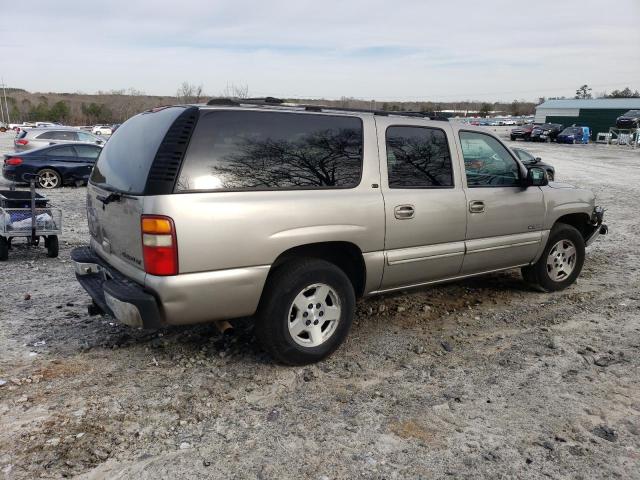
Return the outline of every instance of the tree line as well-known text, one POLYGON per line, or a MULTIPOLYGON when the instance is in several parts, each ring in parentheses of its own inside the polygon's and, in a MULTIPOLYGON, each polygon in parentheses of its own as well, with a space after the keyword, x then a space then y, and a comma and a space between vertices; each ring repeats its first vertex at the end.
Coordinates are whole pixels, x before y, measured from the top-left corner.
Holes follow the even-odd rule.
MULTIPOLYGON (((247 85, 229 84, 215 96, 206 94, 202 85, 197 85, 184 81, 173 96, 152 96, 134 88, 117 90, 99 91, 95 94, 75 93, 31 93, 19 88, 7 88, 7 101, 12 124, 27 121, 53 121, 74 125, 87 125, 99 123, 119 123, 142 111, 159 106, 184 103, 202 103, 213 97, 249 98, 249 89, 247 85)), ((467 116, 511 115, 516 116, 534 114, 535 106, 546 99, 542 96, 537 103, 515 99, 510 102, 483 102, 470 100, 449 102, 436 102, 428 101, 416 102, 394 101, 380 102, 349 97, 343 97, 337 100, 321 99, 282 99, 290 102, 317 104, 347 108, 360 108, 392 111, 451 112, 446 115, 467 116)), ((640 98, 640 91, 628 87, 607 92, 600 92, 595 98, 640 98)), ((594 98, 591 88, 585 84, 578 88, 574 98, 594 98)))

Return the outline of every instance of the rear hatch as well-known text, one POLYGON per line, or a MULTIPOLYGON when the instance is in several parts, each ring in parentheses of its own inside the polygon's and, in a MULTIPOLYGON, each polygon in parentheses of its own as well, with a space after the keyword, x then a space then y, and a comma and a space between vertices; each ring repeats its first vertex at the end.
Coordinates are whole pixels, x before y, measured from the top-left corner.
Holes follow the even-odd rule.
POLYGON ((141 221, 145 196, 172 192, 177 172, 197 114, 197 107, 163 107, 134 116, 121 125, 106 143, 91 174, 87 191, 87 213, 92 247, 101 257, 115 268, 139 281, 144 278, 144 268, 142 248, 141 221))

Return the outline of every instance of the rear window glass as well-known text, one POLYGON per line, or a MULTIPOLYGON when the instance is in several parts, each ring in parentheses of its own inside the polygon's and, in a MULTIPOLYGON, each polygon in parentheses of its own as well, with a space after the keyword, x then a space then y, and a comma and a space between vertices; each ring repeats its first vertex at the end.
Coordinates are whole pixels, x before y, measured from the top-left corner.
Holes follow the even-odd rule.
POLYGON ((143 113, 135 116, 123 123, 110 138, 106 143, 92 172, 90 179, 91 183, 108 189, 133 194, 143 194, 149 170, 159 147, 167 131, 179 115, 185 110, 181 107, 170 107, 143 113))
POLYGON ((362 169, 363 141, 363 129, 361 120, 355 117, 271 112, 239 111, 213 111, 201 116, 193 134, 175 191, 229 190, 253 190, 335 188, 351 188, 359 185, 362 169))

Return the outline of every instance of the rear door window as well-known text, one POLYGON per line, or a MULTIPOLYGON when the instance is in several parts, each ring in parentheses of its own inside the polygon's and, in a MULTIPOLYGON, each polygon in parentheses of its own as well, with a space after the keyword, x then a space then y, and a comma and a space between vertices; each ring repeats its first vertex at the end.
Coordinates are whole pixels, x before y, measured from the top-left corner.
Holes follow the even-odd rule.
POLYGON ((451 158, 446 135, 444 131, 434 128, 406 126, 396 126, 387 128, 386 135, 388 178, 389 188, 432 188, 453 187, 453 182, 451 158))
POLYGON ((37 136, 38 139, 54 139, 57 132, 45 132, 37 136))
POLYGON ((97 140, 94 136, 84 132, 77 132, 78 137, 80 141, 85 142, 89 142, 93 143, 97 140))
POLYGON ((95 161, 98 157, 100 153, 101 148, 87 145, 75 145, 74 147, 79 157, 87 159, 91 159, 95 161))
POLYGON ((76 141, 78 140, 77 133, 72 131, 55 131, 49 133, 52 135, 50 138, 55 140, 66 141, 76 141))
POLYGON ((60 147, 54 148, 49 150, 48 154, 49 156, 64 157, 76 157, 77 155, 73 147, 69 146, 65 147, 60 147))
POLYGON ((278 112, 232 111, 210 111, 201 115, 188 148, 176 187, 179 192, 226 190, 280 190, 352 188, 359 185, 362 171, 363 139, 362 121, 357 117, 278 112))

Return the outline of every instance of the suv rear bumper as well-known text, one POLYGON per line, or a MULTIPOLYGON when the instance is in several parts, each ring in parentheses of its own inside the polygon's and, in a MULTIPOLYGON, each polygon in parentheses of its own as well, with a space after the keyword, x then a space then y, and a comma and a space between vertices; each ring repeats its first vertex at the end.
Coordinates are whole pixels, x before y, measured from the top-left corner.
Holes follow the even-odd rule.
POLYGON ((74 263, 76 276, 78 281, 91 297, 99 309, 115 318, 122 323, 138 328, 156 329, 165 325, 156 298, 137 283, 133 282, 102 260, 88 247, 78 247, 71 251, 71 257, 74 263))

